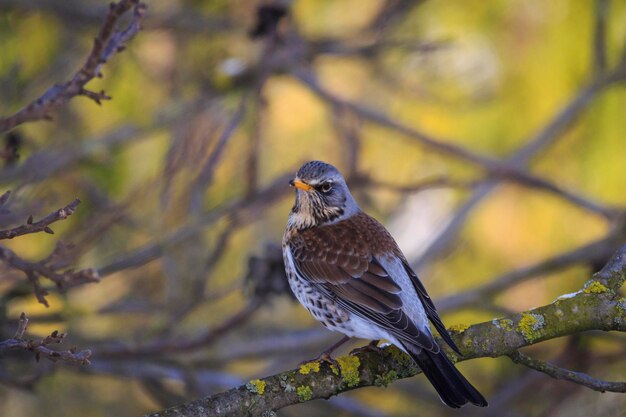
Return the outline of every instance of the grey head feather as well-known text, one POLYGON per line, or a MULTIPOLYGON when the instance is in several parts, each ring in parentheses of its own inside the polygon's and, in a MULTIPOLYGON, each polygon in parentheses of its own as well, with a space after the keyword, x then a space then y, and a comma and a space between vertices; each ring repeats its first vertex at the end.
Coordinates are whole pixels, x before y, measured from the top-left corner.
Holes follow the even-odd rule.
POLYGON ((303 165, 298 171, 295 178, 309 185, 314 188, 309 191, 296 189, 296 199, 289 218, 289 226, 301 229, 316 226, 331 224, 348 218, 358 213, 360 209, 349 190, 344 178, 337 168, 327 163, 320 161, 310 161, 303 165))

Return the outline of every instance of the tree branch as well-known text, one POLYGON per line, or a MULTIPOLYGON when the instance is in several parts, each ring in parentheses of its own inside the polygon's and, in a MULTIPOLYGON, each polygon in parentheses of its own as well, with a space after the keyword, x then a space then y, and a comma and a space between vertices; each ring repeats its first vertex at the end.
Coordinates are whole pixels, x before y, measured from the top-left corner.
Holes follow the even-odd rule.
POLYGON ((436 152, 461 160, 481 168, 491 177, 498 179, 504 178, 508 180, 519 184, 549 192, 569 202, 600 215, 608 219, 613 219, 618 215, 618 211, 612 208, 603 206, 582 195, 566 189, 540 177, 526 171, 523 166, 530 157, 541 149, 578 115, 581 110, 589 103, 592 98, 606 86, 615 81, 611 78, 615 75, 615 71, 597 78, 581 91, 562 112, 525 146, 513 156, 502 161, 479 154, 461 146, 455 144, 450 140, 442 140, 394 120, 383 113, 369 108, 359 103, 341 99, 323 87, 313 72, 307 69, 299 69, 292 72, 293 76, 301 82, 323 100, 337 107, 342 107, 351 111, 364 119, 397 132, 436 152))
POLYGON ((27 350, 35 353, 37 362, 42 356, 54 362, 61 361, 74 364, 89 365, 90 363, 89 359, 91 355, 91 350, 83 350, 79 351, 75 348, 63 351, 56 351, 47 347, 51 344, 60 344, 68 334, 64 333, 60 333, 56 330, 44 338, 40 339, 25 339, 24 335, 28 325, 29 320, 23 312, 19 320, 18 328, 14 337, 0 342, 0 354, 10 350, 27 350))
POLYGON ((210 329, 203 333, 192 338, 186 339, 181 337, 152 341, 143 345, 133 347, 131 346, 104 348, 96 352, 99 357, 145 357, 169 353, 181 353, 208 346, 225 333, 231 330, 246 321, 260 306, 258 302, 252 301, 235 314, 225 320, 214 328, 210 329))
POLYGON ((104 277, 124 269, 139 267, 162 256, 166 248, 184 241, 203 231, 205 227, 212 224, 225 217, 240 216, 253 219, 249 216, 245 216, 246 210, 255 210, 254 215, 258 217, 260 211, 290 191, 285 185, 293 174, 289 173, 280 176, 267 186, 260 189, 254 195, 232 200, 209 210, 202 214, 198 219, 183 226, 176 230, 164 234, 154 242, 149 243, 129 253, 125 253, 122 257, 103 267, 98 270, 100 276, 104 277))
POLYGON ((508 355, 514 363, 521 364, 530 368, 546 374, 554 378, 569 381, 589 388, 596 391, 603 392, 607 391, 625 393, 626 391, 626 382, 613 382, 596 379, 585 373, 570 370, 562 368, 550 363, 532 358, 517 351, 508 355))
MULTIPOLYGON (((25 224, 19 226, 11 229, 0 230, 0 240, 5 239, 12 239, 18 236, 34 233, 41 232, 43 231, 50 234, 54 234, 53 230, 48 226, 53 223, 60 220, 64 220, 75 212, 76 208, 80 203, 80 199, 76 199, 64 207, 53 212, 44 218, 36 222, 33 222, 33 217, 30 215, 25 224)), ((3 195, 8 196, 9 191, 3 195)))
MULTIPOLYGON (((552 303, 532 310, 469 326, 462 331, 451 331, 452 336, 464 355, 460 358, 447 348, 446 352, 451 359, 460 361, 481 357, 494 357, 515 355, 518 349, 547 340, 591 330, 626 331, 626 299, 618 297, 617 291, 626 279, 626 245, 623 245, 601 272, 596 273, 580 292, 561 297, 552 303)), ((394 346, 386 346, 381 353, 363 352, 354 355, 337 358, 340 370, 316 363, 307 364, 297 369, 260 379, 231 390, 154 413, 150 417, 252 416, 265 415, 289 405, 321 398, 328 398, 343 392, 367 386, 384 386, 397 379, 410 377, 420 372, 409 358, 394 346)))
POLYGON ((49 305, 45 297, 49 294, 42 286, 39 279, 42 277, 52 280, 59 289, 65 289, 86 283, 95 282, 99 281, 98 272, 90 268, 82 270, 76 271, 72 269, 64 269, 67 263, 63 259, 62 253, 68 247, 58 242, 54 250, 49 256, 42 260, 37 262, 33 262, 23 259, 11 250, 0 245, 0 259, 11 267, 24 273, 31 282, 34 288, 36 298, 42 304, 48 307, 49 305))
POLYGON ((626 230, 618 230, 598 240, 557 255, 548 258, 522 268, 507 272, 473 288, 443 298, 438 301, 437 306, 440 311, 458 310, 471 304, 480 302, 487 297, 493 296, 513 286, 541 275, 552 273, 576 265, 597 263, 601 265, 610 257, 616 246, 626 238, 626 230))
POLYGON ((109 11, 99 32, 94 41, 93 47, 84 64, 74 75, 71 80, 63 84, 57 84, 48 89, 43 95, 14 114, 0 119, 0 133, 11 129, 25 122, 51 118, 50 113, 54 110, 66 104, 69 100, 78 95, 84 95, 99 104, 101 100, 110 99, 104 92, 94 92, 85 89, 85 85, 95 77, 101 77, 100 69, 114 54, 123 51, 127 42, 140 30, 143 17, 148 6, 138 0, 121 0, 116 3, 111 3, 109 11), (115 30, 118 21, 131 7, 134 11, 133 17, 127 28, 122 31, 115 30))

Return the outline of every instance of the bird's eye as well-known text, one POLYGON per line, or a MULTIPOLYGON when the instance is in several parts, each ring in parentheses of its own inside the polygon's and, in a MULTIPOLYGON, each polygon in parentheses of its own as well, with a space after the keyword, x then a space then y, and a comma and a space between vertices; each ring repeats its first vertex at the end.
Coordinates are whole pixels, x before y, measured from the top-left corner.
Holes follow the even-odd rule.
POLYGON ((322 184, 321 183, 320 189, 323 193, 327 193, 331 191, 332 187, 332 182, 329 181, 322 184))

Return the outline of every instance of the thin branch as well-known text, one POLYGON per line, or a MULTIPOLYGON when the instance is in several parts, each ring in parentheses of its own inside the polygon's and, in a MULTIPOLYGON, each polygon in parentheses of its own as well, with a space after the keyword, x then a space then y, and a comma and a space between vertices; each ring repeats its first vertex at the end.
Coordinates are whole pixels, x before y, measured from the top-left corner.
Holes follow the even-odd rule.
POLYGON ((602 77, 592 83, 586 88, 550 123, 524 147, 512 157, 502 161, 485 156, 453 143, 449 140, 445 141, 431 136, 414 128, 402 124, 382 113, 359 104, 337 97, 322 86, 311 71, 301 69, 293 71, 293 75, 319 97, 333 106, 338 106, 349 110, 364 119, 396 131, 439 153, 468 162, 485 170, 492 176, 496 178, 504 178, 530 187, 544 190, 552 193, 572 203, 610 219, 614 218, 617 214, 616 210, 602 206, 588 198, 566 189, 525 171, 523 166, 529 158, 549 143, 565 126, 571 122, 578 113, 603 86, 608 85, 608 77, 602 77))
POLYGON ((222 132, 211 154, 195 180, 191 189, 191 202, 190 204, 192 213, 200 213, 202 206, 202 199, 207 188, 212 184, 216 167, 221 159, 227 143, 232 137, 244 118, 246 110, 247 96, 244 96, 241 100, 239 106, 222 132))
POLYGON ((432 41, 426 42, 413 39, 401 40, 378 40, 366 43, 360 42, 354 44, 341 40, 329 38, 318 40, 309 40, 311 60, 318 55, 330 55, 349 56, 354 55, 366 58, 371 58, 377 55, 387 53, 392 49, 396 49, 400 51, 414 53, 432 53, 443 49, 450 46, 450 42, 446 40, 432 41))
POLYGON ((116 3, 111 3, 108 13, 96 37, 91 51, 82 67, 74 75, 71 80, 63 84, 57 84, 46 91, 43 95, 14 114, 0 119, 0 133, 9 130, 25 122, 46 119, 50 119, 53 111, 66 104, 69 100, 78 95, 84 95, 99 104, 102 99, 111 99, 103 92, 96 93, 85 89, 85 85, 94 78, 101 76, 100 69, 113 55, 123 51, 127 42, 141 29, 141 22, 148 6, 138 0, 121 0, 116 3), (118 21, 131 7, 134 11, 132 20, 123 32, 115 30, 118 21))
POLYGON ((226 332, 231 330, 247 321, 260 307, 260 303, 253 300, 238 312, 221 323, 217 326, 207 331, 192 338, 185 339, 180 337, 154 341, 143 345, 135 346, 104 348, 97 351, 98 357, 107 358, 116 357, 135 357, 139 356, 144 357, 154 355, 160 355, 170 353, 183 353, 206 347, 210 345, 226 332))
POLYGON ((72 269, 64 269, 66 263, 62 255, 66 248, 63 244, 58 243, 53 252, 47 257, 41 261, 35 262, 24 260, 11 250, 5 247, 0 246, 0 260, 13 268, 23 272, 32 284, 38 301, 48 307, 48 303, 45 297, 49 294, 41 285, 40 278, 46 278, 54 282, 57 287, 62 290, 80 285, 85 283, 98 282, 99 278, 97 271, 90 268, 82 270, 76 271, 72 269))
POLYGON ((386 0, 379 8, 378 12, 366 26, 366 31, 370 31, 379 35, 386 32, 395 29, 404 20, 409 16, 411 11, 422 4, 425 0, 386 0))
MULTIPOLYGON (((51 13, 65 25, 81 26, 101 24, 103 12, 106 12, 106 8, 94 2, 86 2, 82 0, 0 0, 0 8, 1 12, 16 10, 27 13, 42 12, 51 13)), ((214 35, 232 31, 235 27, 234 22, 229 18, 198 13, 195 9, 187 8, 152 12, 142 27, 142 30, 170 30, 176 33, 196 33, 214 35)))
POLYGON ((254 207, 255 211, 255 218, 246 217, 246 221, 241 220, 246 216, 238 217, 242 224, 258 219, 260 211, 290 191, 287 185, 293 174, 289 173, 281 176, 270 184, 260 190, 252 196, 246 197, 225 203, 204 213, 197 220, 169 233, 166 233, 155 242, 150 243, 129 253, 105 266, 99 269, 100 276, 106 276, 124 269, 139 267, 160 257, 168 247, 184 241, 202 232, 206 226, 210 225, 225 217, 236 215, 254 207))
POLYGON ((256 110, 253 115, 253 125, 249 140, 249 149, 247 150, 245 178, 246 196, 252 196, 258 189, 259 177, 258 173, 259 167, 259 156, 265 128, 266 110, 267 105, 262 94, 262 85, 260 85, 255 94, 253 102, 256 110))
POLYGON ((595 0, 595 24, 593 38, 593 67, 596 74, 600 74, 606 71, 607 65, 606 36, 607 24, 607 20, 609 13, 609 0, 595 0))
POLYGON ((577 264, 590 264, 596 261, 608 259, 616 248, 626 237, 618 234, 613 234, 590 243, 574 249, 540 261, 532 265, 508 272, 500 276, 488 280, 483 284, 462 292, 440 299, 437 303, 438 310, 447 311, 462 308, 491 296, 540 275, 552 273, 577 264))
POLYGON ((15 335, 13 339, 15 339, 22 340, 25 332, 27 328, 29 320, 23 311, 20 316, 17 329, 15 335))
POLYGON ((421 180, 412 184, 397 184, 379 180, 358 173, 357 176, 350 178, 350 186, 355 187, 368 187, 379 188, 395 192, 404 193, 416 193, 430 189, 441 188, 466 188, 470 189, 482 184, 485 180, 462 180, 456 179, 446 176, 435 176, 421 180))
POLYGON ((358 171, 358 162, 360 159, 362 149, 362 141, 361 134, 362 122, 358 116, 346 111, 340 106, 334 105, 331 112, 330 117, 334 132, 341 146, 342 154, 342 158, 345 162, 346 168, 346 178, 354 178, 358 171))
MULTIPOLYGON (((546 125, 530 138, 526 144, 511 156, 505 160, 504 164, 510 168, 520 169, 527 164, 532 157, 542 150, 553 144, 560 137, 560 133, 568 126, 574 122, 600 92, 612 82, 617 81, 613 78, 617 73, 612 74, 596 79, 580 90, 546 125)), ((495 180, 481 185, 476 188, 473 194, 458 210, 446 227, 417 260, 410 263, 416 270, 439 254, 454 240, 464 224, 471 211, 499 185, 499 181, 495 180)), ((605 213, 611 218, 617 216, 615 212, 609 216, 610 208, 605 213)), ((573 202, 577 199, 565 198, 573 202)))
POLYGON ((24 312, 21 315, 19 321, 18 328, 14 337, 0 342, 0 354, 10 350, 24 350, 34 352, 36 360, 39 361, 40 357, 44 357, 54 362, 61 361, 73 364, 90 365, 91 350, 83 350, 79 351, 75 348, 62 351, 56 351, 48 348, 48 345, 61 343, 67 335, 66 333, 60 333, 56 330, 44 338, 40 339, 25 339, 24 336, 29 321, 24 312))
POLYGON ((534 359, 518 351, 507 354, 513 362, 519 364, 546 374, 556 379, 564 380, 572 382, 600 392, 613 392, 626 393, 626 382, 615 382, 600 380, 592 377, 586 373, 574 371, 562 368, 548 362, 534 359))
POLYGON ((273 332, 267 335, 258 335, 255 339, 254 344, 247 343, 229 344, 228 349, 219 349, 212 355, 211 360, 221 363, 229 363, 238 359, 263 358, 275 356, 282 357, 294 352, 320 351, 331 345, 337 337, 336 334, 329 332, 324 328, 314 328, 295 331, 292 329, 278 333, 273 332))
POLYGON ((16 181, 26 183, 43 181, 60 172, 66 172, 73 166, 103 152, 110 152, 123 146, 150 138, 150 133, 168 126, 183 117, 192 117, 199 109, 204 108, 205 100, 191 100, 187 102, 174 102, 160 109, 146 127, 129 124, 120 127, 101 136, 87 138, 78 144, 74 141, 70 141, 72 145, 62 146, 56 144, 34 152, 23 163, 6 168, 0 171, 0 184, 16 181))
POLYGON ((0 198, 0 214, 5 214, 9 212, 5 207, 4 209, 4 207, 8 201, 9 197, 10 197, 11 191, 7 191, 1 195, 0 198))
POLYGON ((33 217, 30 215, 25 224, 19 226, 11 229, 0 230, 0 240, 5 239, 12 239, 18 236, 34 233, 43 232, 50 234, 54 234, 53 230, 48 226, 55 222, 66 219, 75 212, 76 208, 80 203, 80 199, 76 199, 64 207, 53 212, 44 218, 36 222, 33 221, 33 217))

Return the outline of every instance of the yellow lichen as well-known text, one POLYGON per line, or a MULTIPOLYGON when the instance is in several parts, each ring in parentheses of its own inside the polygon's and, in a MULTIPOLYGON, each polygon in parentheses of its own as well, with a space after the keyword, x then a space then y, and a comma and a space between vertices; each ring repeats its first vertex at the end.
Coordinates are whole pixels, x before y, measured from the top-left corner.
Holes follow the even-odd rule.
POLYGON ((545 325, 545 320, 543 316, 539 314, 527 313, 522 313, 522 317, 519 322, 518 329, 522 334, 527 341, 532 342, 540 336, 535 332, 541 328, 545 325))
POLYGON ((410 356, 395 346, 391 346, 385 348, 385 355, 391 357, 398 365, 402 369, 409 373, 415 368, 415 363, 410 357, 410 356))
POLYGON ((455 324, 449 327, 449 329, 450 331, 461 333, 468 329, 471 326, 464 324, 455 324))
POLYGON ((360 377, 358 369, 360 365, 360 359, 356 356, 348 355, 350 356, 343 356, 336 359, 339 365, 343 382, 349 387, 353 387, 358 385, 360 381, 360 377))
POLYGON ((505 330, 509 331, 513 329, 513 321, 509 319, 500 319, 499 322, 498 321, 500 327, 505 330))
POLYGON ((606 286, 601 283, 597 281, 589 281, 585 286, 583 290, 584 293, 589 294, 598 294, 606 292, 610 291, 609 290, 606 286))
POLYGON ((313 395, 311 388, 307 386, 298 386, 296 391, 299 399, 302 402, 308 401, 312 399, 312 393, 313 395))
POLYGON ((398 379, 398 375, 396 371, 392 370, 382 375, 377 375, 375 379, 374 384, 375 386, 384 387, 388 386, 389 384, 397 379, 398 379))
POLYGON ((266 386, 266 382, 262 380, 258 379, 255 379, 250 381, 246 384, 246 388, 251 392, 256 393, 260 395, 263 395, 265 391, 266 386))
POLYGON ((312 372, 316 373, 320 371, 320 363, 315 361, 316 362, 310 362, 303 364, 299 367, 299 373, 303 375, 306 375, 312 372))

